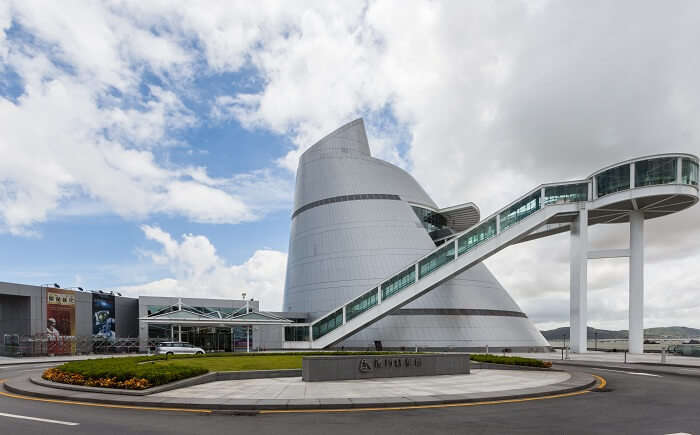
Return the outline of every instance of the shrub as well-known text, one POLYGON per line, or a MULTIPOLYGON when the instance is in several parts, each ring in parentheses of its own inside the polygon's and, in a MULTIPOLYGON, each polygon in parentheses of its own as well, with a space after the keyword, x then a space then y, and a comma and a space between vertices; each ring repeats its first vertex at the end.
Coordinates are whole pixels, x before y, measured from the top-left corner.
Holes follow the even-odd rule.
POLYGON ((167 383, 207 373, 207 369, 200 367, 174 366, 163 366, 155 367, 149 364, 139 364, 154 358, 149 357, 123 358, 111 358, 77 361, 70 362, 44 372, 43 377, 51 381, 76 385, 96 386, 110 388, 142 389, 167 383))
POLYGON ((542 361, 537 359, 520 357, 510 357, 488 354, 473 354, 469 356, 472 361, 489 363, 502 364, 525 366, 544 368, 551 368, 552 364, 548 361, 542 361))

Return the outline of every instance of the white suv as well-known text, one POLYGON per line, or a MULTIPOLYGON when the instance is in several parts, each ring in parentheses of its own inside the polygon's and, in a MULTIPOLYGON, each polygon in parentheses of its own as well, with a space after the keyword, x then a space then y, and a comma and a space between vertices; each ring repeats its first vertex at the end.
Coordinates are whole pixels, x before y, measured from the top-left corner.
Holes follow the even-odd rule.
POLYGON ((192 344, 181 342, 161 342, 156 348, 156 354, 161 355, 188 354, 195 354, 200 355, 206 353, 203 349, 198 347, 194 347, 192 344))

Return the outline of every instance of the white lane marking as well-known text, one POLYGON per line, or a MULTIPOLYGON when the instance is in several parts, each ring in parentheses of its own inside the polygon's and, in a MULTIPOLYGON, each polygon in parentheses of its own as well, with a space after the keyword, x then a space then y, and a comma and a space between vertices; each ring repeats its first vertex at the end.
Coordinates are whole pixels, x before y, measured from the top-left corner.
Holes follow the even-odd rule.
POLYGON ((70 422, 55 420, 33 417, 4 413, 0 413, 0 416, 11 418, 43 422, 71 426, 76 426, 81 423, 70 422))
POLYGON ((667 435, 693 435, 689 433, 674 433, 672 434, 664 434, 667 435))
POLYGON ((661 375, 639 372, 633 372, 621 370, 606 369, 604 368, 599 368, 597 369, 602 370, 620 373, 633 375, 637 375, 655 377, 662 377, 661 375))

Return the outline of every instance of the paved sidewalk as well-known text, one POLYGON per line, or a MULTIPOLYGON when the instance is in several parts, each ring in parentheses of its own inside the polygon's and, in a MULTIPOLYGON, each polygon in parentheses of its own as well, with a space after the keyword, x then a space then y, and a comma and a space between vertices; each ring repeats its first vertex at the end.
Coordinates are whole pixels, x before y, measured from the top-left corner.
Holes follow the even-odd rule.
POLYGON ((79 360, 108 358, 117 357, 123 357, 144 355, 146 354, 140 354, 132 353, 130 354, 124 353, 118 354, 100 354, 78 355, 60 355, 51 357, 47 356, 43 357, 0 357, 0 366, 7 365, 50 363, 59 363, 79 360))
POLYGON ((430 376, 318 382, 303 382, 300 377, 220 381, 153 394, 154 397, 225 399, 296 399, 351 398, 374 397, 379 398, 493 392, 541 387, 567 381, 571 376, 566 372, 521 371, 509 370, 484 370, 474 369, 471 374, 458 375, 430 376))

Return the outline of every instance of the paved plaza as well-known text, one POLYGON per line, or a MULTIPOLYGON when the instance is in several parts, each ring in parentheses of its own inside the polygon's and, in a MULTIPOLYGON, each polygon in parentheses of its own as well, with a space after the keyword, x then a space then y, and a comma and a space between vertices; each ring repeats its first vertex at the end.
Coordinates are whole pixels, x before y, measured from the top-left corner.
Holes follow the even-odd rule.
POLYGON ((162 397, 216 399, 306 399, 386 397, 425 396, 478 393, 535 388, 560 383, 569 379, 570 375, 565 372, 517 371, 513 370, 483 370, 475 369, 468 375, 431 376, 319 382, 303 382, 300 377, 220 381, 155 394, 151 397, 162 397))

